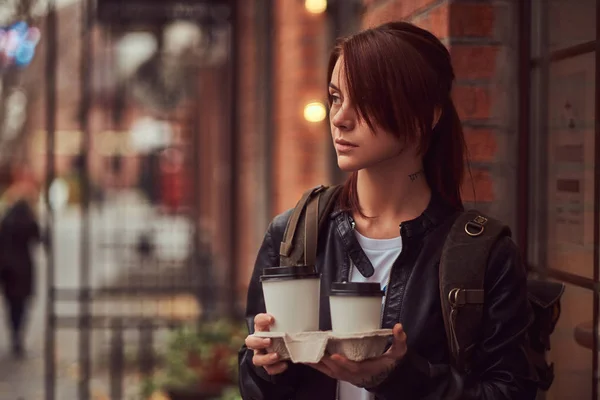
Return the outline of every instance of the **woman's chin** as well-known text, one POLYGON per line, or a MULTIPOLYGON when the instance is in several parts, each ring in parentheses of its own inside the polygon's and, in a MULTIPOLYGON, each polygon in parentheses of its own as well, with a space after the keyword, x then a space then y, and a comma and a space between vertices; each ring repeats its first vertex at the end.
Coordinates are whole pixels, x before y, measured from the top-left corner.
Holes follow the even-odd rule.
POLYGON ((348 158, 343 156, 341 157, 338 156, 338 166, 341 171, 346 172, 354 172, 360 169, 362 168, 359 164, 348 158))

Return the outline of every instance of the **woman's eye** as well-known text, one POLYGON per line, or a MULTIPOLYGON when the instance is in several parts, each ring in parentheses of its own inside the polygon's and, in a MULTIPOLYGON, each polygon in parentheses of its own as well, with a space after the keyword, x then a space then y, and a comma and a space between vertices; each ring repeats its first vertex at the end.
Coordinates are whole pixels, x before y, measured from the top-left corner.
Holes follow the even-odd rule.
POLYGON ((330 98, 331 104, 333 104, 337 105, 341 104, 341 100, 339 96, 336 94, 330 94, 330 98))

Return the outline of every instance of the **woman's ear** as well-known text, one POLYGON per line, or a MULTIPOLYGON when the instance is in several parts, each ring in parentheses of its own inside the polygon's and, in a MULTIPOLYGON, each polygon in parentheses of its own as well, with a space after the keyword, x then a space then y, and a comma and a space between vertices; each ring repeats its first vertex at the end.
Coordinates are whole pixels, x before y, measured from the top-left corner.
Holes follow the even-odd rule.
POLYGON ((440 119, 442 114, 442 110, 439 106, 434 109, 434 113, 432 126, 432 130, 436 127, 440 119))

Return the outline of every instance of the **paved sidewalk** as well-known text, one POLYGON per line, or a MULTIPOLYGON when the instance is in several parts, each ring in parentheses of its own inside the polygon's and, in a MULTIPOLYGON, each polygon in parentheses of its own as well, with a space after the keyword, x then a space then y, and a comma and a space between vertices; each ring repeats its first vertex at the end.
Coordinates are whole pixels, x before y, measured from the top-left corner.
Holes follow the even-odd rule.
MULTIPOLYGON (((30 346, 24 359, 14 359, 10 351, 10 346, 7 342, 7 335, 3 325, 0 337, 0 399, 5 400, 44 400, 44 366, 43 347, 36 340, 34 346, 30 346)), ((57 393, 56 399, 77 399, 76 390, 76 383, 73 375, 68 366, 63 364, 57 368, 57 381, 56 385, 57 393)), ((0 312, 0 317, 4 317, 3 312, 0 312)))
MULTIPOLYGON (((44 299, 38 296, 32 302, 30 311, 26 342, 26 355, 21 359, 16 359, 12 357, 9 335, 7 327, 4 303, 0 301, 0 400, 44 400, 44 329, 43 325, 44 299)), ((63 361, 57 364, 56 375, 56 399, 67 400, 76 400, 76 378, 73 372, 73 365, 63 361)), ((72 338, 65 336, 57 338, 57 351, 60 352, 60 348, 72 346, 72 338)), ((45 280, 45 274, 41 273, 41 278, 45 280)), ((40 262, 40 267, 44 264, 40 262)))

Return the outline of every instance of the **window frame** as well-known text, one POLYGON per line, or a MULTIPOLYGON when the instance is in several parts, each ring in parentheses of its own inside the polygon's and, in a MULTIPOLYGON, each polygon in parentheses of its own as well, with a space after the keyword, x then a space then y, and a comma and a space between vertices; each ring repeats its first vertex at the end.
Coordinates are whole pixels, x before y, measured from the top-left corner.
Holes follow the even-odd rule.
MULTIPOLYGON (((548 32, 547 3, 538 0, 534 11, 536 0, 519 2, 518 18, 519 32, 519 111, 517 227, 519 244, 527 260, 529 269, 541 277, 556 279, 565 283, 592 291, 594 299, 593 310, 592 387, 592 400, 598 400, 598 386, 599 342, 598 333, 600 290, 599 272, 600 260, 600 67, 600 0, 596 0, 596 39, 590 41, 548 52, 547 40, 548 32), (532 187, 533 178, 546 184, 547 170, 539 170, 543 162, 536 158, 536 166, 532 167, 531 162, 532 141, 537 137, 548 137, 548 125, 542 122, 534 129, 531 124, 541 121, 547 121, 548 109, 548 102, 540 102, 538 113, 533 115, 533 90, 540 99, 548 98, 549 86, 549 69, 551 64, 590 53, 595 53, 594 156, 594 214, 593 239, 594 243, 593 256, 593 279, 551 268, 546 267, 547 243, 539 238, 532 238, 532 220, 533 216, 531 200, 534 191, 540 191, 539 187, 532 187), (540 45, 539 57, 532 57, 532 43, 533 35, 531 27, 534 18, 539 18, 538 30, 534 34, 539 35, 540 45), (532 89, 532 75, 535 68, 539 68, 540 85, 532 89), (536 258, 536 263, 530 263, 531 258, 536 258)), ((541 221, 542 227, 537 226, 537 231, 544 231, 548 221, 541 221)), ((535 205, 536 209, 547 207, 547 203, 535 205)))

